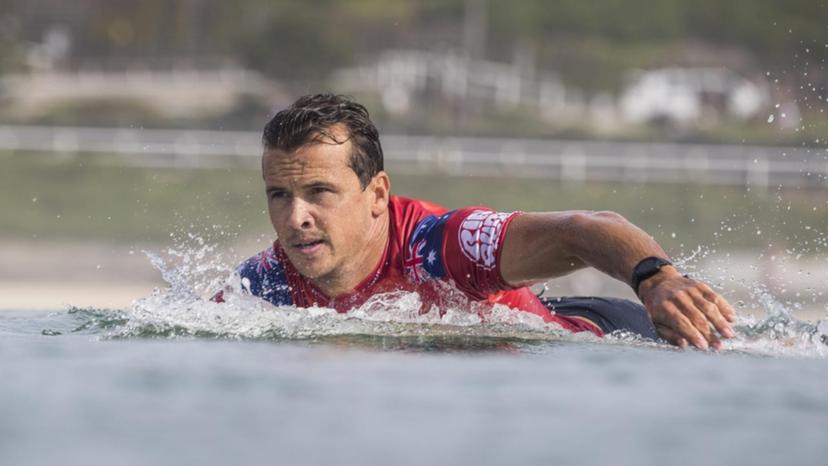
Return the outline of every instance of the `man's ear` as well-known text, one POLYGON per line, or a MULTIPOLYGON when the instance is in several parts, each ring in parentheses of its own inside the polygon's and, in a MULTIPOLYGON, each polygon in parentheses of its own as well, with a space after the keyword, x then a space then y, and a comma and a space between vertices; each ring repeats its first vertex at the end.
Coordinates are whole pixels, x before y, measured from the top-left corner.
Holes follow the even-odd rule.
POLYGON ((378 217, 387 211, 390 194, 390 179, 385 171, 380 171, 371 181, 367 188, 373 197, 372 211, 373 217, 378 217))

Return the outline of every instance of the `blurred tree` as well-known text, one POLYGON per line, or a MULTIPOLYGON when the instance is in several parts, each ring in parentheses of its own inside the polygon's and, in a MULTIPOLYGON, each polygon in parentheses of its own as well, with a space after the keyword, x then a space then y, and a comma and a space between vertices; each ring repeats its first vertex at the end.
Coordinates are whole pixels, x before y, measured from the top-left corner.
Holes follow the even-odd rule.
POLYGON ((811 45, 812 63, 818 63, 826 58, 826 37, 828 33, 828 5, 812 0, 793 0, 782 2, 771 0, 701 0, 694 2, 675 0, 604 0, 600 2, 523 0, 519 8, 507 0, 489 0, 491 24, 490 56, 510 60, 517 43, 527 40, 539 45, 539 63, 560 71, 566 79, 586 87, 616 88, 623 69, 653 66, 683 60, 676 50, 688 44, 705 44, 708 64, 734 65, 731 54, 721 52, 721 47, 737 50, 748 56, 752 66, 761 70, 789 70, 796 55, 811 45))
POLYGON ((18 34, 19 24, 16 17, 9 15, 4 15, 0 13, 0 75, 7 72, 20 68, 23 63, 23 58, 19 48, 18 34))
POLYGON ((189 57, 242 54, 250 63, 274 73, 316 73, 348 60, 355 54, 368 54, 380 49, 397 46, 421 48, 462 47, 463 26, 471 4, 483 5, 486 35, 481 55, 494 58, 511 56, 517 43, 533 42, 543 49, 551 43, 559 47, 582 43, 601 44, 606 48, 634 50, 640 45, 669 47, 686 40, 747 49, 764 68, 789 62, 792 54, 801 51, 803 45, 815 40, 824 50, 828 9, 823 0, 732 0, 724 3, 718 0, 604 0, 586 3, 579 0, 522 0, 518 3, 508 0, 247 0, 228 2, 217 0, 91 0, 3 0, 0 16, 18 21, 19 41, 40 41, 46 29, 57 24, 69 27, 73 35, 73 52, 78 59, 101 58, 145 59, 153 57, 189 57))
POLYGON ((238 61, 273 78, 293 82, 307 88, 324 82, 332 70, 342 66, 375 59, 379 52, 391 48, 465 51, 476 57, 505 61, 523 60, 560 73, 565 82, 589 91, 620 89, 626 70, 679 64, 736 67, 747 73, 769 72, 780 77, 793 94, 811 85, 823 93, 828 84, 824 63, 828 55, 828 7, 823 0, 695 0, 602 0, 590 2, 575 0, 356 0, 142 0, 0 0, 0 18, 11 18, 18 32, 9 42, 5 22, 0 34, 0 67, 9 68, 10 57, 23 57, 55 27, 69 31, 73 43, 66 65, 80 67, 91 65, 116 68, 140 66, 155 67, 184 64, 211 66, 238 61))
POLYGON ((330 0, 300 1, 281 1, 278 9, 263 13, 267 18, 262 26, 244 34, 240 42, 240 52, 246 65, 270 75, 289 81, 314 80, 320 81, 326 78, 330 71, 351 62, 352 54, 349 45, 351 39, 346 26, 337 24, 333 19, 334 1, 330 0))

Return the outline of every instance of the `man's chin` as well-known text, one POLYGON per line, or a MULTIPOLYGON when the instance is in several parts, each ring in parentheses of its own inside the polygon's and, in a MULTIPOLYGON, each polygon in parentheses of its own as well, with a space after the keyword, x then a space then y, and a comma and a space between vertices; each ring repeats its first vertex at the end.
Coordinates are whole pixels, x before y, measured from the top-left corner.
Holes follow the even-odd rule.
POLYGON ((317 269, 307 268, 301 268, 297 267, 297 272, 305 278, 311 280, 317 280, 326 275, 326 271, 317 269))
POLYGON ((328 273, 328 269, 324 261, 320 259, 294 258, 288 256, 295 269, 304 277, 310 279, 316 279, 321 277, 328 273))

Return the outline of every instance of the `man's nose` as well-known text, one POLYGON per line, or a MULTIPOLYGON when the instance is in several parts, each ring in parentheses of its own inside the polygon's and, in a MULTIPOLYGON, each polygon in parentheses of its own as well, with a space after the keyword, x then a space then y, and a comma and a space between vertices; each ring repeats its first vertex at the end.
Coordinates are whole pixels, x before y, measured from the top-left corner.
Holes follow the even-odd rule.
POLYGON ((289 226, 294 229, 299 230, 311 229, 313 226, 313 218, 310 205, 300 198, 294 197, 290 205, 288 217, 289 226))

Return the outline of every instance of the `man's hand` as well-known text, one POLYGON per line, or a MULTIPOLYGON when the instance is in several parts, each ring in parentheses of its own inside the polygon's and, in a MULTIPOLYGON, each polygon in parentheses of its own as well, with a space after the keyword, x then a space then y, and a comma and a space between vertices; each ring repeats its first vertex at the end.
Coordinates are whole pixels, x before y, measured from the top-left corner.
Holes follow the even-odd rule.
POLYGON ((689 343, 700 349, 711 347, 718 350, 723 345, 711 326, 725 339, 735 336, 729 324, 735 321, 735 314, 728 302, 705 284, 683 276, 671 266, 661 268, 659 273, 643 282, 639 289, 639 295, 652 320, 659 335, 671 343, 686 349, 689 343))

